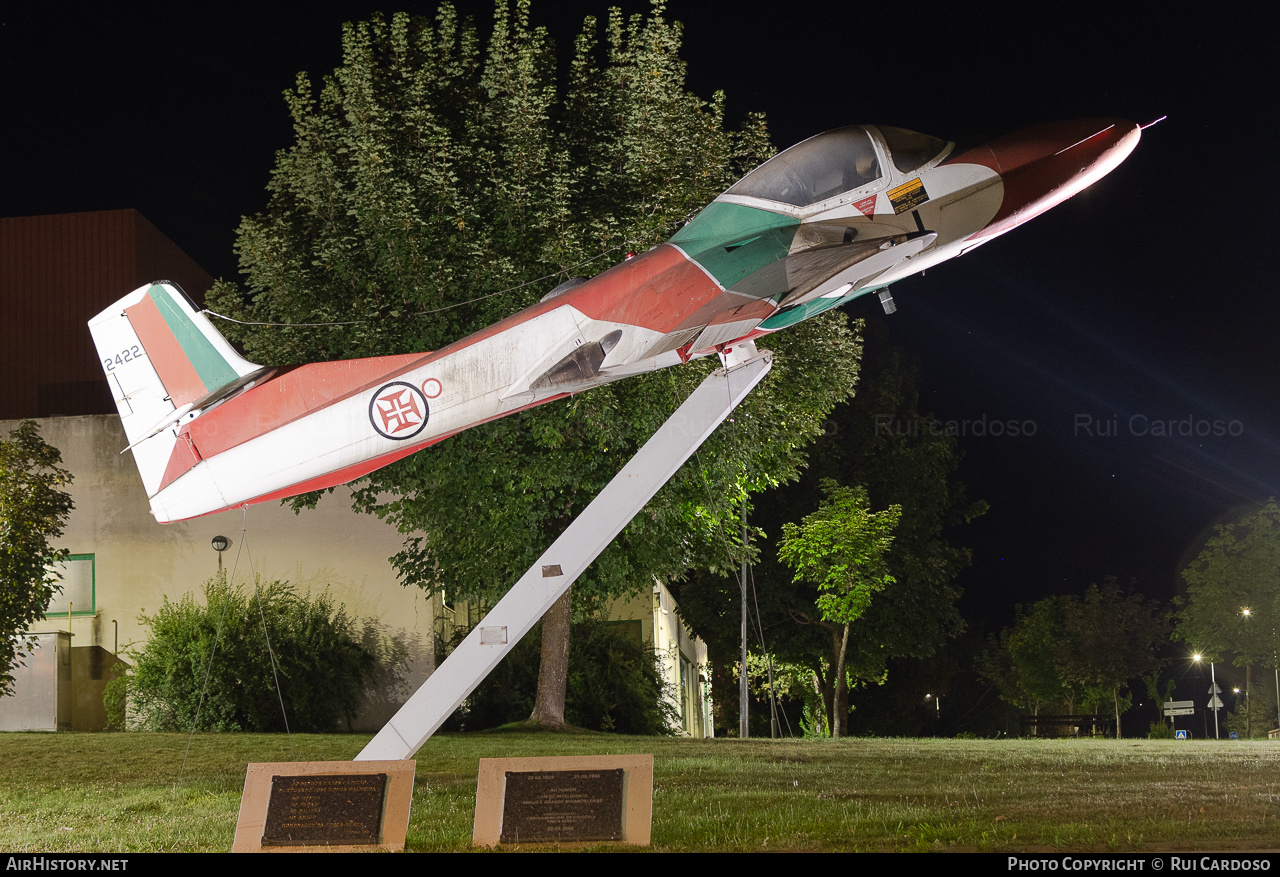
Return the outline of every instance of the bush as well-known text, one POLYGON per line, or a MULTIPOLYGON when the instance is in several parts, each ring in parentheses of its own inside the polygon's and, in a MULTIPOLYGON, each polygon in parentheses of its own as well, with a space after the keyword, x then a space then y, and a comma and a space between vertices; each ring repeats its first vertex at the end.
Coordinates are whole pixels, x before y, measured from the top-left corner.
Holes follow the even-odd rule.
POLYGON ((189 594, 175 603, 166 599, 158 614, 139 618, 152 631, 143 649, 129 652, 135 666, 127 679, 131 713, 140 727, 150 730, 283 731, 287 727, 281 713, 281 697, 288 717, 288 729, 300 732, 333 732, 341 719, 353 720, 364 684, 376 672, 376 657, 362 644, 353 622, 327 592, 300 596, 288 582, 256 583, 255 591, 248 594, 221 574, 203 585, 204 606, 189 594), (270 654, 276 656, 274 674, 270 654))
MULTIPOLYGON (((663 696, 663 685, 656 656, 642 643, 620 633, 614 624, 586 619, 572 624, 571 631, 565 717, 567 724, 588 729, 630 734, 669 734, 676 723, 675 710, 663 696)), ((528 719, 533 709, 540 663, 540 630, 536 625, 511 651, 444 724, 443 730, 466 731, 481 730, 528 719)), ((461 630, 453 641, 455 646, 467 633, 461 630)))
POLYGON ((1175 735, 1173 727, 1164 721, 1150 722, 1148 739, 1174 739, 1175 735))
POLYGON ((669 734, 677 724, 677 712, 663 696, 663 684, 656 655, 642 643, 621 634, 616 626, 606 622, 584 621, 574 626, 570 646, 565 716, 566 723, 580 727, 629 734, 669 734))
POLYGON ((125 663, 119 661, 111 667, 109 673, 110 679, 105 683, 103 697, 106 716, 106 729, 110 731, 121 731, 127 728, 128 678, 127 673, 129 669, 125 663))

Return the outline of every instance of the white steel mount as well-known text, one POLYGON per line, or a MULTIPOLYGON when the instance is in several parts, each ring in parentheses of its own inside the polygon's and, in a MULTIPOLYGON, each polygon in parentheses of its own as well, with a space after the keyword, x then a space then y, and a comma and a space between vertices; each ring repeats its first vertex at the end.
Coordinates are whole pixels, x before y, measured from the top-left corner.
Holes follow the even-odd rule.
POLYGON ((754 355, 754 344, 737 344, 726 366, 711 373, 534 564, 354 759, 358 761, 410 759, 434 732, 595 559, 772 368, 772 353, 766 350, 754 355))

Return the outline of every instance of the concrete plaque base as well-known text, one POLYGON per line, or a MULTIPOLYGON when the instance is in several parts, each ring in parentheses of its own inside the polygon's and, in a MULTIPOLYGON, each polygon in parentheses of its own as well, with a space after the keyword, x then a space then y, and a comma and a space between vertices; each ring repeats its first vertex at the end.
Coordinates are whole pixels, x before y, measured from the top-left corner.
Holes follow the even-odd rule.
POLYGON ((308 852, 403 851, 405 843, 416 764, 413 760, 394 761, 250 763, 248 767, 232 852, 308 852), (296 838, 298 843, 291 843, 285 838, 296 838))
POLYGON ((598 844, 604 842, 646 846, 650 843, 652 814, 653 755, 610 755, 598 756, 480 759, 472 845, 491 847, 499 844, 529 846, 598 844), (621 795, 617 793, 620 772, 621 795))

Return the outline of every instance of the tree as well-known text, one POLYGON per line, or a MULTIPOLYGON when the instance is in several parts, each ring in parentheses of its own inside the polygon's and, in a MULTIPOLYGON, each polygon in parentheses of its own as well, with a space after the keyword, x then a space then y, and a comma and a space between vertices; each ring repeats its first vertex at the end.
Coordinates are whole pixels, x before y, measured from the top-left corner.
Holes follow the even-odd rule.
POLYGON ((885 556, 902 512, 901 506, 893 506, 881 512, 871 512, 864 487, 849 488, 830 481, 823 484, 827 497, 817 511, 805 517, 801 525, 785 524, 779 548, 779 558, 795 571, 795 578, 815 585, 821 593, 816 602, 821 624, 830 632, 832 640, 832 666, 835 685, 831 722, 832 736, 844 736, 848 689, 845 665, 851 624, 865 614, 873 596, 895 581, 888 571, 885 556))
POLYGON ((987 502, 968 500, 964 484, 955 476, 963 457, 952 429, 929 413, 920 411, 920 367, 888 343, 883 319, 869 320, 862 373, 856 397, 836 408, 824 434, 815 444, 810 471, 799 486, 810 508, 816 499, 814 488, 824 478, 865 486, 872 507, 902 506, 902 516, 886 559, 897 584, 878 597, 852 628, 852 650, 849 659, 857 678, 866 681, 883 679, 890 658, 929 659, 946 642, 962 633, 965 625, 957 607, 962 592, 955 579, 970 562, 970 551, 951 542, 954 530, 986 513, 987 502))
POLYGON ((1219 526, 1197 558, 1181 574, 1188 587, 1185 594, 1175 599, 1175 639, 1187 642, 1203 652, 1217 654, 1230 653, 1235 666, 1259 664, 1269 668, 1277 667, 1277 620, 1280 616, 1280 508, 1273 497, 1262 508, 1234 523, 1219 526))
POLYGON ((1037 602, 1028 614, 1020 616, 1012 631, 1002 633, 1005 658, 988 659, 982 672, 1001 689, 1003 697, 1016 704, 1009 694, 1025 698, 1021 705, 1036 713, 1041 706, 1062 702, 1071 713, 1078 698, 1088 710, 1107 704, 1113 709, 1118 739, 1121 735, 1120 716, 1132 702, 1124 693, 1130 680, 1160 668, 1159 647, 1169 639, 1169 624, 1158 604, 1136 593, 1124 594, 1113 576, 1106 578, 1101 587, 1092 583, 1082 596, 1056 596, 1037 602), (997 677, 1003 663, 1012 677, 1001 680, 997 677))
POLYGON ((253 594, 228 581, 223 573, 203 584, 204 604, 189 593, 177 601, 165 600, 156 615, 139 617, 151 633, 143 647, 130 655, 135 665, 127 679, 131 710, 147 730, 285 731, 332 733, 344 718, 350 726, 366 684, 378 671, 393 671, 402 654, 376 655, 365 646, 356 622, 326 593, 302 595, 286 582, 255 583, 253 594))
POLYGON ((1117 738, 1122 737, 1120 715, 1131 702, 1131 697, 1122 697, 1129 680, 1159 667, 1162 662, 1158 653, 1161 645, 1169 640, 1169 624, 1159 605, 1135 593, 1124 595, 1114 577, 1107 577, 1102 586, 1090 585, 1082 599, 1074 599, 1067 604, 1062 672, 1065 681, 1087 689, 1093 689, 1095 702, 1109 699, 1114 710, 1117 738))
POLYGON ((1053 597, 1038 602, 1026 613, 1021 605, 1016 607, 1016 619, 1013 627, 1002 631, 998 640, 993 637, 978 663, 978 673, 994 686, 1006 702, 1037 716, 1042 709, 1064 705, 1066 713, 1074 713, 1074 705, 1079 693, 1061 674, 1067 611, 1071 598, 1053 597))
POLYGON ((1252 692, 1236 694, 1234 707, 1225 718, 1224 725, 1228 732, 1235 731, 1243 738, 1264 738, 1268 736, 1268 730, 1274 727, 1277 713, 1275 691, 1270 684, 1263 684, 1255 687, 1252 692))
MULTIPOLYGON (((241 223, 236 245, 248 290, 220 282, 210 295, 210 307, 238 318, 272 323, 323 323, 303 329, 251 326, 229 330, 258 362, 279 363, 379 355, 438 348, 536 301, 566 275, 596 273, 623 254, 669 238, 682 220, 771 153, 763 118, 751 116, 738 134, 725 130, 723 94, 708 103, 685 91, 680 25, 665 22, 659 2, 647 18, 609 13, 602 52, 590 17, 577 41, 566 85, 559 86, 550 35, 529 23, 529 2, 520 0, 513 15, 500 1, 484 58, 475 27, 443 4, 433 22, 402 15, 344 27, 344 62, 315 94, 305 74, 287 96, 297 143, 278 155, 266 211, 241 223)), ((601 489, 716 363, 704 361, 614 384, 468 431, 362 479, 354 490, 354 505, 394 523, 407 538, 394 563, 406 583, 492 604, 601 489)), ((745 495, 792 478, 831 406, 850 392, 857 370, 857 343, 841 315, 808 321, 777 338, 774 370, 689 466, 684 467, 575 585, 571 593, 587 606, 693 567, 727 565, 721 534, 725 519, 736 519, 745 495)), ((551 725, 563 721, 570 599, 567 595, 543 619, 542 698, 534 714, 551 725)))
POLYGON ((60 489, 69 485, 73 477, 61 466, 61 452, 44 442, 34 421, 25 420, 0 443, 0 696, 12 693, 15 670, 25 650, 20 634, 42 615, 58 589, 58 563, 68 557, 69 551, 51 546, 62 535, 74 505, 69 494, 60 489))
MULTIPOLYGON (((566 722, 580 728, 626 734, 665 735, 678 727, 679 715, 664 694, 659 657, 637 637, 630 637, 615 623, 586 619, 573 623, 565 711, 566 722)), ((477 731, 519 721, 527 717, 537 694, 540 658, 537 635, 531 631, 476 689, 444 724, 443 730, 477 731)), ((454 643, 460 642, 467 631, 457 630, 454 643)))
MULTIPOLYGON (((810 451, 809 465, 798 482, 777 487, 753 502, 750 517, 754 538, 763 536, 759 560, 752 573, 758 592, 759 621, 766 647, 775 658, 810 668, 830 713, 835 689, 827 631, 799 621, 816 615, 816 590, 794 577, 776 558, 776 538, 785 522, 799 520, 820 505, 823 479, 865 486, 872 508, 900 505, 903 511, 885 560, 896 584, 877 595, 864 615, 852 624, 845 668, 850 686, 883 683, 892 659, 932 659, 942 645, 965 629, 956 605, 961 592, 954 579, 969 562, 969 552, 951 543, 953 529, 985 512, 987 503, 967 501, 963 485, 954 477, 961 458, 955 438, 942 423, 919 411, 919 371, 888 343, 882 321, 869 320, 864 330, 866 341, 855 397, 835 407, 810 451)), ((708 643, 712 655, 737 655, 740 601, 738 583, 725 575, 691 575, 673 585, 683 615, 708 643)), ((724 669, 717 664, 715 682, 726 688, 724 669)), ((723 696, 716 706, 733 711, 723 696)))
POLYGON ((1177 685, 1176 679, 1166 679, 1162 688, 1159 668, 1142 675, 1142 680, 1146 689, 1148 697, 1156 714, 1156 722, 1152 723, 1153 730, 1156 725, 1167 725, 1168 723, 1163 711, 1163 704, 1171 700, 1177 685))

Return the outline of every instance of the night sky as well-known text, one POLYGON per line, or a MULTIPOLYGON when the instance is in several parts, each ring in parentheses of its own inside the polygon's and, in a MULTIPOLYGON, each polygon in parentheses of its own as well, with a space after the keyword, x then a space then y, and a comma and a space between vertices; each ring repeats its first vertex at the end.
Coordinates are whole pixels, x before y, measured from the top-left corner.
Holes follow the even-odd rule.
MULTIPOLYGON (((748 111, 764 111, 780 148, 826 129, 861 122, 907 127, 970 146, 1035 123, 1109 115, 1146 123, 1166 115, 1119 169, 1086 193, 971 254, 896 285, 890 337, 922 362, 922 409, 964 425, 962 480, 992 511, 958 535, 976 556, 965 576, 964 614, 994 630, 1011 620, 1013 604, 1074 591, 1110 573, 1165 601, 1211 528, 1280 492, 1280 416, 1273 401, 1278 374, 1273 226, 1264 219, 1278 191, 1272 151, 1277 127, 1266 96, 1276 73, 1266 22, 1203 7, 1197 17, 1175 16, 1168 4, 1017 4, 974 13, 968 4, 754 4, 672 1, 667 16, 684 22, 690 88, 705 97, 725 89, 733 125, 748 111), (993 436, 991 424, 1009 420, 1035 435, 993 436)), ((0 15, 0 62, 4 72, 0 215, 11 216, 135 207, 215 276, 234 277, 233 233, 241 215, 261 211, 274 153, 292 141, 282 94, 299 70, 327 74, 340 61, 340 24, 379 9, 432 13, 435 3, 348 3, 285 14, 272 5, 8 4, 0 15)), ((534 1, 534 23, 546 23, 566 52, 588 11, 602 14, 608 3, 534 1)), ((490 2, 460 2, 462 12, 490 21, 490 2)), ((854 308, 861 316, 879 313, 873 297, 854 308)))

